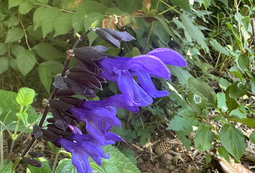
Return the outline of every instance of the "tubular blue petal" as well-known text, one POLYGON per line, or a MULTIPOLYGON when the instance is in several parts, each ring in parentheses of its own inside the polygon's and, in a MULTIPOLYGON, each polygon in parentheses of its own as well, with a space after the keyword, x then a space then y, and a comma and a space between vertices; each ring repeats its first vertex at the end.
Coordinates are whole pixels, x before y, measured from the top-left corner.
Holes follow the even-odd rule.
POLYGON ((92 171, 92 169, 89 163, 87 154, 84 152, 79 151, 76 151, 72 152, 72 163, 76 168, 78 173, 91 173, 92 171))
POLYGON ((123 141, 123 139, 119 136, 111 132, 110 132, 106 134, 105 137, 106 140, 121 141, 123 141))
POLYGON ((151 79, 149 74, 141 71, 138 71, 137 74, 138 80, 140 85, 144 90, 146 92, 152 97, 154 98, 167 96, 169 93, 169 92, 165 90, 161 91, 157 91, 157 90, 154 85, 151 79))
POLYGON ((131 106, 127 105, 126 101, 123 95, 119 94, 120 95, 115 95, 111 96, 106 99, 97 101, 83 101, 81 105, 80 106, 81 108, 94 109, 96 107, 101 107, 112 106, 120 108, 123 108, 129 111, 131 111, 137 113, 139 112, 139 108, 136 106, 131 106))
POLYGON ((128 105, 133 106, 138 106, 142 107, 147 106, 147 105, 152 103, 153 101, 151 97, 140 87, 138 85, 127 70, 122 70, 119 75, 118 84, 119 89, 125 98, 128 105))
POLYGON ((180 67, 187 66, 187 63, 184 57, 177 52, 171 49, 167 48, 158 48, 156 49, 155 49, 147 53, 147 55, 152 55, 157 57, 163 61, 165 63, 169 65, 182 66, 180 67))
POLYGON ((102 123, 101 124, 98 122, 100 121, 94 118, 92 119, 93 118, 86 120, 86 129, 89 134, 101 145, 105 145, 104 144, 105 139, 103 138, 102 123))
POLYGON ((119 119, 116 116, 117 111, 116 108, 112 107, 107 107, 107 109, 105 108, 99 107, 97 108, 96 108, 92 110, 91 111, 91 116, 89 117, 95 117, 105 121, 117 127, 120 127, 121 124, 119 119))
POLYGON ((74 107, 70 107, 68 111, 72 114, 80 121, 85 121, 87 117, 88 111, 82 110, 74 107))
POLYGON ((166 65, 158 58, 156 56, 148 55, 139 55, 141 56, 137 56, 129 60, 122 68, 124 70, 138 70, 146 72, 156 77, 162 77, 160 78, 170 79, 170 72, 166 65))

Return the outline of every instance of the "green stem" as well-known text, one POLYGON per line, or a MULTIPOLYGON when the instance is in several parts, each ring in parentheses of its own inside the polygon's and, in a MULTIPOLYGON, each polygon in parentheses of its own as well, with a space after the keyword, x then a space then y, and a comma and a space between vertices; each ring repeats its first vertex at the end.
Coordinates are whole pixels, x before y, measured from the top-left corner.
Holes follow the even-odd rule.
POLYGON ((149 33, 147 38, 145 46, 144 46, 142 54, 144 54, 146 50, 146 48, 148 45, 149 41, 152 31, 153 26, 153 22, 151 22, 150 27, 149 33))
POLYGON ((55 157, 54 162, 52 168, 52 173, 56 172, 55 171, 58 160, 58 155, 59 157, 60 152, 57 152, 55 157))
POLYGON ((9 153, 7 161, 7 165, 9 163, 11 158, 12 152, 14 147, 15 139, 12 139, 11 147, 9 153))
POLYGON ((3 166, 4 162, 4 155, 3 142, 4 142, 3 139, 3 131, 0 131, 0 161, 1 165, 0 163, 0 170, 3 166))

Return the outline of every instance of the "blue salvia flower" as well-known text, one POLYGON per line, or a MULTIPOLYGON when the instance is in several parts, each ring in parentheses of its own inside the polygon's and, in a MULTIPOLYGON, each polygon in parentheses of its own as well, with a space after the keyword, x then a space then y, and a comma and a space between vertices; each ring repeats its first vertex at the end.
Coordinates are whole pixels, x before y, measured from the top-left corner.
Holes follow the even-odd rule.
POLYGON ((173 50, 166 48, 161 48, 150 51, 148 54, 136 56, 132 58, 118 57, 111 59, 106 57, 100 60, 95 62, 98 66, 103 72, 98 76, 104 78, 117 83, 120 91, 123 95, 126 101, 127 105, 132 106, 136 106, 143 107, 148 105, 153 102, 152 98, 168 96, 168 91, 157 91, 150 77, 158 77, 170 80, 170 72, 166 65, 166 64, 170 65, 181 66, 187 66, 187 62, 180 54, 173 50), (132 76, 137 76, 140 85, 139 86, 132 76))

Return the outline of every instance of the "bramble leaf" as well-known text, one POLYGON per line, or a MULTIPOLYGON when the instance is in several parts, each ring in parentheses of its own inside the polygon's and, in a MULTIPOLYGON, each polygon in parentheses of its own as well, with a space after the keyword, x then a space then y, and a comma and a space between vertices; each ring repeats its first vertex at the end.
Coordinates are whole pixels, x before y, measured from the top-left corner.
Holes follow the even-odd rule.
POLYGON ((208 150, 212 147, 213 135, 211 129, 211 125, 209 124, 205 125, 204 127, 204 125, 200 126, 196 132, 195 138, 194 141, 196 148, 201 151, 208 150))
POLYGON ((45 66, 41 64, 40 63, 38 70, 38 75, 39 73, 40 80, 48 93, 50 93, 50 89, 52 82, 51 71, 45 66))
POLYGON ((27 106, 31 104, 32 104, 33 100, 35 96, 35 91, 32 89, 25 87, 21 88, 20 88, 17 95, 16 99, 17 103, 21 106, 27 106))
POLYGON ((221 129, 219 134, 220 140, 225 149, 237 160, 239 160, 242 156, 244 152, 246 147, 246 143, 245 138, 241 131, 240 130, 235 128, 232 124, 224 124, 221 129))
POLYGON ((22 29, 20 28, 14 28, 16 27, 9 29, 7 32, 7 37, 5 41, 5 43, 8 43, 20 40, 24 35, 24 33, 22 29))
POLYGON ((47 43, 41 43, 37 44, 37 45, 33 47, 33 51, 37 52, 35 53, 37 54, 42 58, 46 60, 51 60, 56 59, 62 57, 62 56, 58 50, 51 45, 47 43))
POLYGON ((0 74, 4 73, 8 68, 9 66, 9 58, 7 57, 0 57, 0 74))

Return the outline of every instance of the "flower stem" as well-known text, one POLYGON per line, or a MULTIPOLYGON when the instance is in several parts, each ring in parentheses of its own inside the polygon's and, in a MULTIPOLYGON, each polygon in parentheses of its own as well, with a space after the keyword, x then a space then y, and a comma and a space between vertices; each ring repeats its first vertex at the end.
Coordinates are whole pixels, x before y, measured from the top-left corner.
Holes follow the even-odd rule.
MULTIPOLYGON (((15 170, 22 157, 23 157, 28 153, 35 143, 37 141, 35 137, 33 136, 32 140, 30 142, 26 148, 25 148, 21 154, 21 157, 18 157, 15 161, 12 167, 12 173, 15 170)), ((42 117, 39 123, 39 126, 41 129, 44 122, 49 111, 49 106, 46 106, 43 113, 42 117)), ((67 58, 65 62, 63 70, 61 74, 62 77, 64 77, 69 67, 70 61, 70 60, 71 59, 67 58)), ((86 32, 77 40, 72 48, 72 50, 77 47, 77 46, 81 41, 81 40, 87 36, 87 34, 92 30, 91 28, 86 32)), ((59 90, 58 88, 54 88, 54 89, 50 97, 48 98, 50 99, 54 98, 56 95, 58 90, 59 90)), ((68 57, 68 55, 66 56, 68 57)))
POLYGON ((59 157, 60 152, 57 152, 55 157, 54 162, 52 168, 52 173, 56 172, 55 171, 58 160, 58 155, 59 157))

